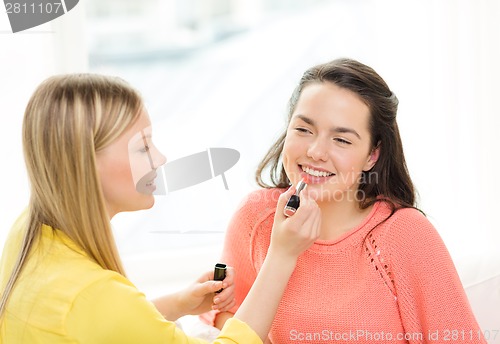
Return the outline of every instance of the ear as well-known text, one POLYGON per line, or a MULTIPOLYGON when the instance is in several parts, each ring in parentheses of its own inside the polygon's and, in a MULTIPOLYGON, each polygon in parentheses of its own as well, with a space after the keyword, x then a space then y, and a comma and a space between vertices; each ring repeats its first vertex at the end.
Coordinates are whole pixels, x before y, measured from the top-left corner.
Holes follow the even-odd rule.
POLYGON ((369 171, 375 164, 378 160, 380 153, 380 144, 379 144, 374 148, 373 148, 363 168, 363 171, 369 171))

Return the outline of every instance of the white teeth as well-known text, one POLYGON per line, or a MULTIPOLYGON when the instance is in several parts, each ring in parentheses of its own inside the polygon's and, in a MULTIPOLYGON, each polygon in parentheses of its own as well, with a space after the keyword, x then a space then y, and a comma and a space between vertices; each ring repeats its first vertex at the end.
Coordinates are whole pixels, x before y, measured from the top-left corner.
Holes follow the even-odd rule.
POLYGON ((333 175, 333 173, 332 173, 321 171, 314 170, 307 167, 302 166, 302 170, 308 174, 317 177, 327 177, 333 175))

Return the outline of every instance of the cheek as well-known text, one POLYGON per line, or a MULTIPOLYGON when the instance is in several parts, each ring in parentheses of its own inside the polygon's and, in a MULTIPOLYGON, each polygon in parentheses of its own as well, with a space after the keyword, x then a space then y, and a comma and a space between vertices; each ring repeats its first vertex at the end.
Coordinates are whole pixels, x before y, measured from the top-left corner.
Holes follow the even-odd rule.
POLYGON ((296 142, 294 140, 287 137, 285 140, 283 148, 282 155, 283 165, 288 176, 291 168, 291 166, 289 165, 293 164, 299 152, 296 142))
POLYGON ((135 189, 135 187, 128 163, 122 163, 114 162, 113 164, 109 164, 101 168, 99 172, 104 195, 108 200, 115 198, 131 189, 135 189))
POLYGON ((133 180, 133 184, 136 185, 144 177, 152 171, 151 164, 147 154, 132 154, 129 156, 130 162, 128 168, 129 171, 133 180))
POLYGON ((343 181, 347 184, 351 185, 357 183, 361 175, 365 160, 361 159, 360 156, 361 155, 349 153, 340 153, 337 159, 337 164, 336 164, 338 171, 341 176, 343 181))
POLYGON ((284 145, 282 155, 283 166, 286 174, 291 183, 295 185, 302 179, 302 175, 303 171, 298 165, 299 159, 304 159, 307 155, 307 148, 308 146, 307 141, 302 138, 295 137, 286 139, 284 145))
POLYGON ((294 136, 292 133, 291 135, 287 135, 285 139, 282 156, 283 154, 283 159, 292 160, 293 160, 297 157, 304 154, 304 151, 307 146, 307 143, 299 138, 294 136))

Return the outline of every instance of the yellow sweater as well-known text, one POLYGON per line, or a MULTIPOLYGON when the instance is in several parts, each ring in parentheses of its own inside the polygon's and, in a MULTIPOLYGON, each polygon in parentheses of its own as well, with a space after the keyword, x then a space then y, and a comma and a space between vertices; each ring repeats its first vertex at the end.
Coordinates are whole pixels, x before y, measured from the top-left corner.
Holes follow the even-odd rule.
MULTIPOLYGON (((170 321, 165 320, 152 303, 125 277, 113 271, 103 269, 93 261, 62 232, 43 225, 41 238, 32 251, 25 267, 13 290, 4 316, 0 324, 0 343, 10 344, 65 343, 119 344, 136 343, 144 344, 155 343, 205 343, 202 340, 188 337, 170 321)), ((21 218, 14 226, 5 246, 0 267, 0 285, 3 290, 16 259, 24 232, 24 222, 21 218)), ((254 331, 241 321, 235 320, 227 324, 215 343, 262 343, 254 331)))

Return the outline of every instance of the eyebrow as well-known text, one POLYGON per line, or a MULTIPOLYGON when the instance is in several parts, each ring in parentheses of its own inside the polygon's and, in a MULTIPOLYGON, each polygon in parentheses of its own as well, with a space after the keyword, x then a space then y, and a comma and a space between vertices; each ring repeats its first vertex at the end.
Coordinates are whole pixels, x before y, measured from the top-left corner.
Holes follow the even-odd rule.
POLYGON ((153 136, 149 133, 147 134, 146 135, 142 129, 141 131, 134 135, 131 140, 132 140, 131 142, 135 143, 139 142, 143 143, 145 139, 151 139, 152 137, 153 136))
POLYGON ((143 132, 145 131, 141 130, 141 137, 146 144, 145 140, 147 139, 151 139, 152 137, 151 133, 147 133, 147 134, 143 132))
MULTIPOLYGON (((345 127, 340 127, 336 126, 331 128, 330 131, 336 133, 350 133, 354 135, 359 139, 361 139, 360 135, 354 129, 345 127)), ((299 114, 299 115, 295 116, 300 119, 306 123, 312 126, 316 126, 316 125, 315 121, 308 117, 299 114)))
MULTIPOLYGON (((146 147, 148 146, 147 142, 147 138, 151 138, 151 134, 147 134, 150 136, 145 135, 143 130, 141 130, 142 137, 144 145, 144 147, 146 147)), ((153 168, 154 170, 154 164, 151 155, 151 153, 148 149, 147 151, 148 159, 152 170, 153 168)))

